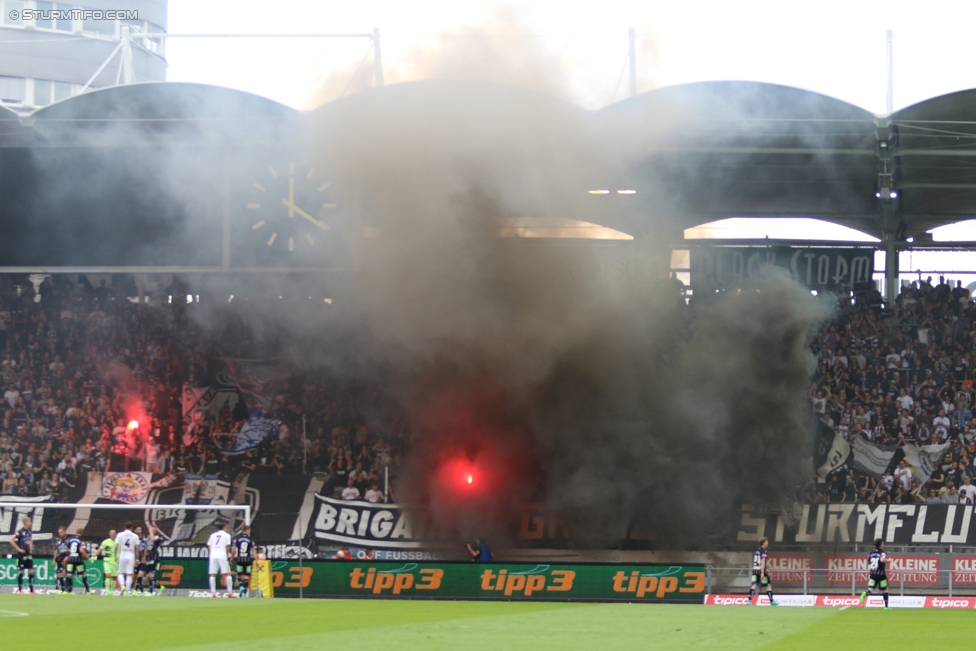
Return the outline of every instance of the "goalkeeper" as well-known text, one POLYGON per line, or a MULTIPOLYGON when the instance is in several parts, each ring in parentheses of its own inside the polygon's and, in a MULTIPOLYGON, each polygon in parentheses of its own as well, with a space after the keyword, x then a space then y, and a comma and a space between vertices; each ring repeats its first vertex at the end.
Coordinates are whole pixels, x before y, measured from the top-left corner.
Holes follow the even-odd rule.
POLYGON ((93 555, 94 560, 102 554, 103 564, 104 583, 106 591, 106 595, 114 595, 117 585, 117 546, 115 542, 116 530, 111 530, 107 539, 103 540, 93 555))

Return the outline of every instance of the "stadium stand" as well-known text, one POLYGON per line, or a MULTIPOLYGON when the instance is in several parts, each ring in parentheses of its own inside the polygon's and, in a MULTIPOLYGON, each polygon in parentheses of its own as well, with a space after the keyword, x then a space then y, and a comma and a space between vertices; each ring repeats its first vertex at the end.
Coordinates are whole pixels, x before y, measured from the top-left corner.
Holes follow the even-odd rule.
MULTIPOLYGON (((130 301, 123 282, 93 287, 85 278, 77 285, 65 276, 48 276, 37 288, 26 276, 0 275, 0 376, 4 392, 0 432, 0 492, 25 497, 49 495, 60 501, 68 498, 93 470, 206 474, 230 481, 241 473, 284 474, 327 472, 330 478, 326 488, 341 492, 351 478, 363 496, 375 481, 382 487, 385 469, 393 486, 398 476, 401 452, 408 439, 399 420, 378 413, 376 400, 366 387, 316 374, 292 374, 279 385, 264 416, 282 421, 277 435, 242 454, 231 455, 227 451, 248 417, 247 410, 223 407, 215 418, 206 417, 192 428, 182 427, 181 389, 185 383, 194 384, 221 353, 215 342, 190 318, 185 289, 161 287, 144 305, 130 301), (136 413, 143 422, 139 431, 149 430, 149 436, 132 435, 127 426, 136 413)), ((246 341, 244 333, 221 332, 224 341, 246 341)))
POLYGON ((919 484, 906 468, 902 455, 897 455, 879 480, 857 469, 840 469, 819 484, 813 478, 803 487, 803 498, 809 501, 891 503, 972 503, 976 493, 970 482, 976 474, 976 426, 972 364, 976 337, 976 304, 959 281, 953 288, 941 277, 935 286, 931 277, 903 287, 894 306, 884 306, 877 291, 838 292, 837 311, 812 344, 818 365, 808 392, 814 414, 848 441, 858 436, 874 444, 920 446, 950 443, 948 451, 926 482, 919 484))

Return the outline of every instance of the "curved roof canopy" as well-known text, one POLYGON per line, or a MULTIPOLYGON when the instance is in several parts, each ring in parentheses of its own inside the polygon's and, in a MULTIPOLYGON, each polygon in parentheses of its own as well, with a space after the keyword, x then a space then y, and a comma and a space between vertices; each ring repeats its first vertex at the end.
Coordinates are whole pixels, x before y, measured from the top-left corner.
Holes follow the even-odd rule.
MULTIPOLYGON (((860 108, 820 94, 794 88, 755 82, 703 82, 654 90, 605 108, 596 117, 631 159, 626 178, 602 181, 626 185, 637 192, 635 196, 611 197, 618 205, 630 200, 641 206, 631 216, 639 221, 654 218, 655 208, 666 210, 680 228, 737 216, 808 216, 841 223, 869 232, 876 231, 877 129, 874 116, 860 108), (661 208, 661 197, 667 197, 666 207, 661 208)), ((636 224, 637 228, 653 230, 653 224, 636 224)))
POLYGON ((898 111, 891 116, 892 148, 898 175, 897 183, 902 190, 901 208, 919 230, 974 217, 976 213, 976 90, 967 90, 930 99, 898 111))
POLYGON ((428 81, 393 85, 347 97, 305 114, 262 97, 231 89, 198 84, 163 82, 126 85, 85 93, 41 109, 22 119, 0 106, 0 146, 46 145, 77 142, 134 145, 163 136, 198 142, 280 144, 294 137, 332 138, 338 147, 387 147, 393 160, 402 155, 406 166, 417 150, 409 151, 411 129, 428 129, 442 138, 473 138, 465 155, 490 170, 500 186, 529 189, 536 180, 549 195, 532 199, 542 208, 553 194, 559 196, 540 217, 556 215, 600 224, 632 234, 659 232, 663 223, 671 235, 680 237, 680 229, 729 217, 810 217, 846 225, 875 236, 905 239, 935 226, 976 217, 976 89, 933 98, 883 118, 823 94, 779 85, 740 81, 702 82, 652 90, 590 114, 567 102, 522 89, 474 82, 428 81), (484 134, 499 133, 497 125, 512 125, 505 138, 485 139, 484 134), (587 194, 596 189, 608 189, 608 194, 587 194))
MULTIPOLYGON (((649 195, 662 194, 674 200, 668 211, 685 227, 729 217, 754 216, 812 217, 845 225, 876 236, 903 240, 937 226, 976 217, 976 90, 963 91, 924 101, 883 118, 836 99, 800 89, 755 82, 703 82, 654 90, 618 103, 599 112, 598 117, 622 144, 639 140, 627 177, 613 181, 635 186, 638 209, 631 214, 637 228, 654 219, 654 202, 639 200, 642 182, 649 195)), ((626 198, 608 197, 619 204, 626 198)))
POLYGON ((31 114, 29 120, 38 133, 47 138, 74 138, 87 136, 101 139, 116 134, 127 136, 138 134, 228 135, 246 133, 255 137, 268 130, 274 130, 297 119, 301 112, 260 96, 233 89, 202 84, 166 82, 145 82, 106 88, 78 95, 40 109, 31 114))

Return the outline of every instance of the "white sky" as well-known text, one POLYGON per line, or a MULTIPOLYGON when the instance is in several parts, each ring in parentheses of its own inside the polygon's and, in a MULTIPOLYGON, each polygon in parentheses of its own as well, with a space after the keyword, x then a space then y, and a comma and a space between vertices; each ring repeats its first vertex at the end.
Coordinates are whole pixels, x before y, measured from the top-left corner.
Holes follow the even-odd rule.
MULTIPOLYGON (((562 1, 505 2, 533 34, 560 55, 566 77, 580 104, 594 109, 606 104, 620 74, 627 48, 626 32, 632 26, 657 44, 657 61, 639 60, 642 74, 661 86, 703 80, 744 79, 786 84, 831 95, 881 114, 885 108, 885 30, 892 29, 895 35, 895 109, 948 92, 976 87, 976 69, 972 64, 973 25, 976 21, 976 2, 834 1, 811 3, 743 1, 733 2, 641 2, 610 0, 572 4, 562 1)), ((404 50, 431 40, 432 35, 479 23, 500 3, 481 0, 451 2, 432 0, 343 2, 303 0, 169 0, 169 31, 173 33, 248 33, 371 32, 374 27, 382 29, 384 59, 393 66, 404 50)), ((172 40, 168 45, 169 79, 217 84, 248 90, 299 108, 303 107, 315 79, 363 58, 369 45, 366 40, 172 40)), ((626 79, 617 97, 625 94, 626 79)))
MULTIPOLYGON (((368 33, 380 27, 385 68, 394 68, 416 47, 432 44, 436 35, 485 22, 490 13, 504 7, 517 17, 525 32, 558 56, 563 83, 579 105, 595 110, 608 104, 618 84, 626 56, 628 27, 635 27, 642 40, 638 65, 642 89, 696 81, 740 79, 784 84, 827 94, 880 114, 886 111, 886 29, 894 30, 894 110, 943 94, 976 87, 976 66, 972 65, 976 2, 827 0, 814 3, 747 0, 732 2, 681 2, 605 0, 572 4, 553 0, 510 2, 414 0, 345 2, 304 0, 169 0, 169 33, 368 33)), ((332 75, 342 77, 362 61, 371 43, 366 39, 281 39, 172 39, 167 43, 168 79, 222 85, 255 93, 298 108, 309 108, 314 88, 332 75)), ((781 236, 783 226, 798 237, 819 231, 797 224, 780 224, 776 231, 741 222, 733 231, 741 237, 781 236)), ((976 240, 976 222, 956 229, 951 239, 976 240)), ((626 77, 615 94, 618 100, 626 96, 626 77)))

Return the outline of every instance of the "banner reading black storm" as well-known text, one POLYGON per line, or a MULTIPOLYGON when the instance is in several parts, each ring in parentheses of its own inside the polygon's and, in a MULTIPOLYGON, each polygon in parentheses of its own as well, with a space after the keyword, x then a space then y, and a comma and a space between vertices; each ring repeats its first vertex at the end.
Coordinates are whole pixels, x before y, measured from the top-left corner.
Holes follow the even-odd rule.
MULTIPOLYGON (((700 603, 707 587, 704 566, 652 564, 628 565, 604 564, 525 564, 453 562, 447 561, 420 564, 399 562, 313 561, 300 564, 293 561, 274 561, 272 565, 272 581, 275 596, 370 597, 498 599, 511 600, 542 600, 643 601, 647 602, 680 601, 700 603)), ((166 575, 168 587, 193 591, 207 590, 207 563, 201 560, 175 560, 163 563, 161 570, 166 575)))
POLYGON ((878 505, 870 504, 838 503, 834 504, 809 504, 798 506, 795 513, 768 514, 763 512, 743 511, 737 535, 738 542, 753 546, 759 537, 768 537, 772 542, 814 545, 818 544, 833 545, 837 543, 871 543, 879 537, 889 544, 917 545, 968 545, 976 543, 976 520, 973 516, 974 505, 940 504, 878 505))
POLYGON ((766 247, 727 247, 693 246, 690 250, 691 285, 694 290, 711 290, 740 288, 761 277, 773 266, 786 270, 794 280, 812 289, 871 282, 874 271, 874 250, 870 248, 832 248, 776 246, 766 247))

